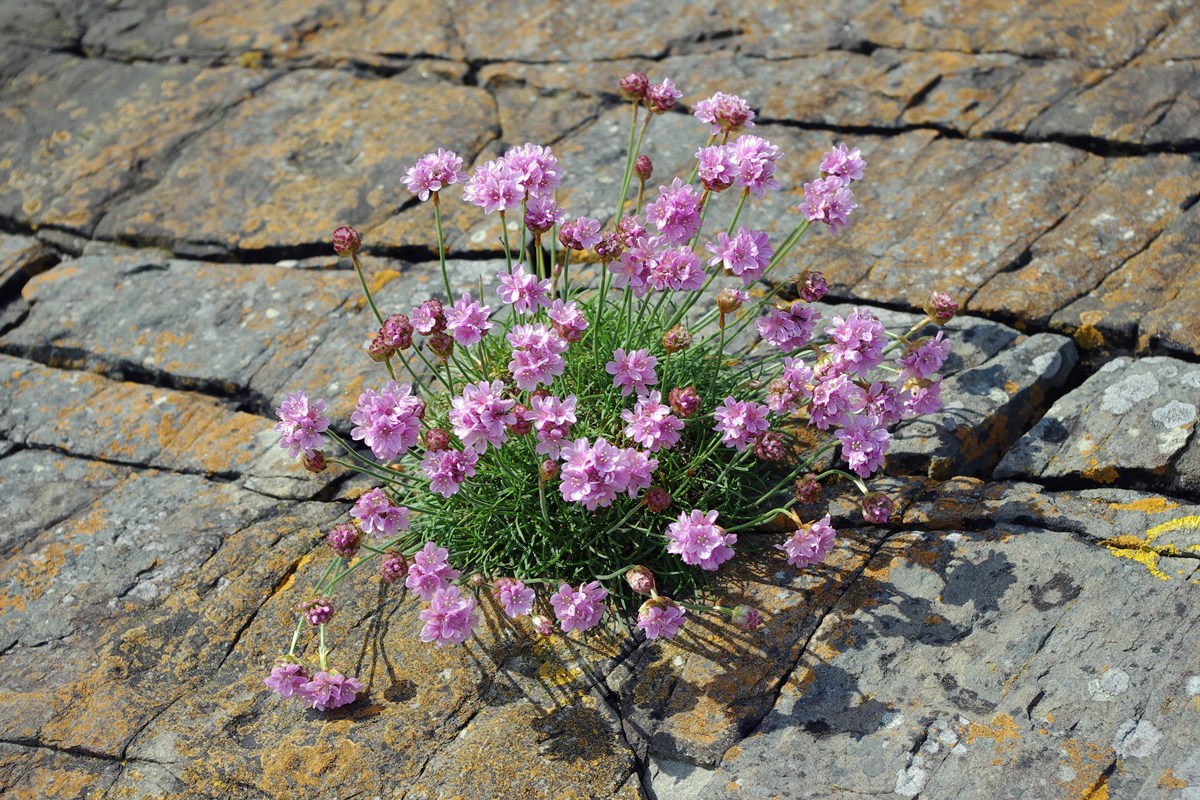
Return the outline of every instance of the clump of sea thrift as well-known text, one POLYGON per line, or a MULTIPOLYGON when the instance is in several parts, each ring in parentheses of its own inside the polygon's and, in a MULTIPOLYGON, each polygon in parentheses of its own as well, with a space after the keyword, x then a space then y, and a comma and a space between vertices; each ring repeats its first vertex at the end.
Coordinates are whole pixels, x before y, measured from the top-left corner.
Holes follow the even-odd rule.
POLYGON ((785 282, 777 270, 809 227, 819 222, 835 236, 848 228, 857 205, 851 186, 867 174, 860 150, 840 143, 807 167, 793 163, 755 127, 756 112, 742 98, 719 92, 690 107, 701 124, 691 175, 663 177, 646 197, 654 166, 640 149, 651 120, 672 110, 683 96, 672 81, 630 72, 619 84, 633 116, 620 197, 610 216, 583 216, 557 204, 565 171, 551 148, 528 143, 464 172, 462 158, 442 148, 409 167, 403 185, 433 210, 441 275, 440 295, 384 312, 374 304, 359 256, 363 238, 349 226, 334 231, 334 250, 352 261, 376 321, 365 352, 387 373, 361 389, 348 420, 332 421, 327 403, 295 391, 278 407, 281 446, 313 472, 332 464, 358 470, 376 482, 326 534, 325 573, 298 603, 292 647, 274 666, 264 684, 319 711, 351 703, 365 687, 331 666, 326 630, 334 618, 333 589, 365 563, 388 591, 407 591, 424 603, 413 636, 442 648, 468 642, 489 612, 542 636, 624 624, 650 639, 672 639, 698 614, 722 614, 733 627, 750 634, 763 624, 762 612, 744 603, 730 608, 691 601, 710 575, 738 556, 739 535, 783 516, 796 526, 776 547, 790 566, 804 570, 829 556, 838 540, 829 515, 805 521, 793 509, 821 502, 823 480, 845 478, 861 491, 864 521, 885 525, 896 505, 864 482, 883 467, 896 422, 939 408, 939 372, 950 350, 944 334, 924 335, 925 324, 945 324, 958 310, 953 297, 934 291, 922 322, 906 332, 891 332, 865 307, 830 316, 813 305, 830 291, 822 272, 807 270, 785 282), (440 216, 447 190, 460 184, 462 201, 494 219, 506 258, 492 288, 451 286, 440 216), (791 232, 773 239, 754 201, 778 190, 788 168, 809 178, 791 232), (804 422, 816 428, 825 444, 806 453, 793 433, 804 422), (599 282, 582 284, 572 267, 580 258, 598 264, 599 282), (750 354, 728 347, 743 332, 757 332, 760 343, 750 354), (813 464, 836 448, 839 463, 817 474, 813 464), (303 658, 306 629, 319 643, 314 657, 303 658))

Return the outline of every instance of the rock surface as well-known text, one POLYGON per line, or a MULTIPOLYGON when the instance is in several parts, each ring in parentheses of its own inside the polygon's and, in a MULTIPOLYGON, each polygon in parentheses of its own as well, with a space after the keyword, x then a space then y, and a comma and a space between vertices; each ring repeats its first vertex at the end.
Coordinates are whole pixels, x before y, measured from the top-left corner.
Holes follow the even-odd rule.
MULTIPOLYGON (((0 794, 22 800, 305 797, 726 799, 860 797, 1196 800, 1200 795, 1200 657, 1190 632, 1200 626, 1200 233, 1199 13, 1185 0, 954 2, 714 3, 396 2, 0 0, 0 421, 0 771, 0 794), (836 238, 814 225, 773 278, 784 284, 815 268, 830 281, 824 319, 865 304, 896 328, 917 325, 930 290, 947 290, 965 306, 949 326, 941 412, 898 426, 878 487, 898 503, 888 524, 865 528, 857 491, 844 481, 800 516, 830 515, 840 534, 828 559, 803 571, 787 565, 774 532, 743 533, 737 560, 718 573, 713 596, 762 608, 766 624, 751 632, 696 612, 676 639, 648 641, 625 630, 543 639, 483 601, 484 625, 468 646, 439 649, 419 642, 421 603, 363 570, 347 577, 331 627, 330 663, 366 684, 356 704, 323 714, 277 697, 262 684, 295 622, 295 610, 332 558, 322 538, 372 482, 337 470, 308 474, 276 445, 273 408, 293 390, 323 397, 343 433, 359 393, 387 376, 361 349, 378 327, 349 262, 331 254, 329 231, 346 223, 363 231, 365 275, 385 315, 442 295, 432 208, 403 188, 405 169, 425 151, 454 148, 471 168, 527 141, 552 145, 566 174, 558 199, 572 216, 612 217, 631 114, 616 81, 632 69, 678 82, 684 102, 651 123, 644 148, 656 165, 646 197, 690 166, 707 133, 688 106, 718 90, 743 94, 759 114, 754 132, 780 147, 779 190, 747 205, 740 220, 780 241, 802 221, 797 206, 829 145, 846 141, 868 160, 852 227, 836 238)), ((442 203, 452 285, 491 297, 503 266, 500 219, 464 205, 455 186, 442 203)), ((712 197, 709 220, 728 220, 738 197, 712 197)), ((752 326, 729 345, 739 353, 757 346, 752 326)), ((301 629, 301 652, 315 653, 314 635, 301 629)), ((590 254, 572 274, 597 273, 590 254)))

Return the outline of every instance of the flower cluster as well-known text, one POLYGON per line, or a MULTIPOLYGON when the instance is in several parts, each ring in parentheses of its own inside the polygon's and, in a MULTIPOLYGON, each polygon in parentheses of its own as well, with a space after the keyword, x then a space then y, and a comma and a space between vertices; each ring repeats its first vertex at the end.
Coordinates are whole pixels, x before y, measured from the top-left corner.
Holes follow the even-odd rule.
MULTIPOLYGON (((754 201, 779 190, 783 152, 755 128, 756 112, 740 97, 719 92, 691 106, 704 128, 689 178, 672 177, 648 188, 655 166, 636 147, 627 155, 619 202, 610 217, 571 214, 557 203, 564 172, 551 148, 525 143, 464 173, 460 156, 441 148, 412 164, 402 182, 422 201, 432 201, 443 293, 386 316, 375 305, 358 255, 362 239, 352 228, 338 228, 334 249, 353 260, 378 326, 365 350, 389 374, 361 392, 347 419, 332 419, 327 403, 296 391, 278 407, 281 446, 310 469, 324 468, 331 442, 347 452, 329 462, 360 470, 380 485, 358 495, 347 519, 328 530, 325 573, 300 604, 293 647, 273 668, 266 685, 319 711, 352 703, 363 684, 327 666, 326 629, 336 613, 332 590, 369 560, 385 591, 407 591, 424 603, 415 637, 442 648, 469 642, 489 610, 540 635, 593 631, 607 619, 634 625, 648 639, 672 639, 699 613, 718 613, 744 632, 763 625, 761 611, 692 603, 706 576, 734 558, 739 532, 763 527, 783 514, 795 521, 795 531, 776 547, 791 567, 808 568, 829 556, 838 540, 829 515, 805 523, 792 508, 818 503, 823 479, 844 478, 860 490, 865 521, 886 525, 895 503, 864 483, 884 466, 895 423, 939 408, 939 374, 951 348, 944 334, 926 335, 925 325, 946 323, 958 310, 953 297, 933 292, 920 325, 892 333, 865 307, 825 315, 814 304, 830 291, 824 275, 808 269, 792 285, 776 272, 811 224, 820 222, 835 236, 848 227, 855 204, 851 184, 865 177, 860 151, 839 143, 822 156, 819 176, 806 183, 791 232, 772 242, 770 219, 752 220, 754 201), (463 202, 498 217, 504 258, 493 289, 452 292, 440 217, 448 188, 460 184, 463 202), (310 672, 296 652, 306 628, 319 636, 318 669, 310 672), (808 453, 794 431, 805 422, 816 429, 822 448, 808 453), (751 352, 726 352, 741 335, 757 333, 760 345, 751 352), (837 447, 841 462, 815 475, 816 460, 837 447), (591 264, 592 282, 585 281, 578 260, 591 264)), ((639 72, 623 77, 619 92, 631 103, 631 135, 676 105, 683 95, 669 78, 655 84, 639 72)))

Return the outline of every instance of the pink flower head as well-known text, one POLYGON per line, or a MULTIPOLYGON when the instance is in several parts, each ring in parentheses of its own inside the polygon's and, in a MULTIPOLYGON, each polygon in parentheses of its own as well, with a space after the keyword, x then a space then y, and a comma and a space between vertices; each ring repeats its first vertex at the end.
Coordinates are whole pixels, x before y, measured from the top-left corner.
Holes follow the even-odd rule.
POLYGON ((657 259, 651 264, 647 282, 654 290, 696 291, 703 287, 707 276, 700 264, 699 258, 689 246, 681 245, 674 247, 667 247, 659 253, 657 259))
POLYGON ((547 314, 553 324, 555 332, 566 342, 577 342, 581 340, 584 331, 590 326, 583 313, 575 302, 565 302, 557 297, 549 306, 547 314))
POLYGON ((812 380, 813 372, 799 358, 785 357, 783 370, 780 376, 768 385, 766 403, 773 413, 779 415, 789 414, 796 411, 805 395, 807 384, 812 380))
POLYGON ((830 235, 835 236, 850 225, 850 215, 857 206, 854 200, 852 191, 845 184, 842 179, 836 176, 830 177, 803 184, 805 197, 799 208, 807 220, 823 222, 829 226, 830 235))
POLYGON ((904 415, 909 416, 917 416, 934 413, 941 409, 940 391, 941 379, 934 380, 914 381, 907 385, 901 396, 904 402, 904 415))
POLYGON ((735 626, 744 631, 753 631, 762 625, 762 615, 756 608, 743 604, 733 608, 730 615, 731 623, 735 626))
POLYGON ((471 293, 466 292, 454 304, 452 308, 445 311, 447 329, 457 343, 463 346, 468 346, 478 343, 491 327, 491 323, 488 318, 490 307, 481 305, 473 300, 471 293))
POLYGON ((860 406, 862 389, 851 380, 849 375, 831 366, 825 366, 817 370, 813 376, 809 412, 813 424, 820 430, 827 430, 831 427, 844 425, 852 413, 854 408, 860 406))
POLYGON ((325 416, 326 404, 323 400, 310 401, 304 392, 296 392, 287 395, 275 412, 281 421, 275 427, 275 431, 283 435, 279 446, 288 451, 291 458, 312 457, 324 444, 324 438, 321 434, 329 428, 329 419, 325 416))
POLYGON ((729 145, 718 145, 703 148, 697 151, 695 155, 697 162, 697 175, 705 188, 713 192, 720 192, 732 186, 738 174, 738 169, 732 158, 732 151, 729 145))
POLYGON ((784 309, 773 308, 763 317, 756 321, 756 326, 760 334, 765 341, 779 348, 785 353, 790 353, 806 345, 810 339, 820 314, 802 301, 795 301, 784 309))
POLYGON ((819 301, 828 291, 828 286, 823 273, 818 271, 806 271, 797 286, 799 296, 803 300, 810 303, 819 301))
POLYGON ((873 524, 886 524, 895 508, 895 502, 887 495, 878 491, 868 493, 862 498, 861 505, 864 520, 873 524))
POLYGON ((562 355, 568 348, 568 343, 555 332, 538 323, 533 325, 514 325, 506 338, 514 349, 508 367, 518 388, 527 391, 533 391, 540 385, 550 385, 555 377, 563 373, 566 363, 562 355))
POLYGON ((421 201, 427 201, 431 193, 435 193, 446 186, 458 183, 461 177, 462 160, 456 153, 439 148, 437 154, 428 154, 420 158, 415 164, 408 168, 403 182, 408 190, 417 194, 421 201))
POLYGON ((685 423, 673 415, 669 406, 661 403, 661 393, 655 389, 647 395, 639 397, 632 411, 627 409, 622 411, 622 419, 628 423, 624 430, 625 435, 651 452, 672 448, 680 440, 680 432, 684 427, 685 423))
POLYGON ((896 386, 890 383, 874 382, 864 389, 860 386, 861 392, 852 399, 851 410, 856 413, 863 412, 876 416, 880 420, 880 424, 885 427, 899 422, 903 415, 903 401, 896 386))
POLYGON ((767 191, 775 191, 779 189, 779 183, 775 180, 776 162, 780 155, 780 149, 764 139, 753 135, 745 135, 732 142, 731 158, 738 169, 736 184, 759 198, 764 198, 767 191))
POLYGON ((885 327, 869 310, 856 308, 844 319, 839 316, 832 317, 832 326, 825 331, 833 341, 824 347, 836 369, 865 377, 882 362, 884 349, 888 342, 885 327))
POLYGON ((658 363, 656 357, 649 354, 646 349, 634 350, 627 355, 623 349, 617 348, 613 354, 613 361, 607 362, 605 368, 607 373, 614 376, 614 386, 620 388, 622 396, 628 396, 635 388, 639 395, 647 392, 647 388, 657 383, 658 379, 654 369, 658 363))
POLYGON ((477 610, 477 600, 471 596, 461 597, 458 585, 435 589, 429 599, 430 607, 420 612, 419 616, 425 623, 420 633, 420 639, 424 642, 435 642, 439 648, 450 644, 461 644, 469 638, 480 620, 477 610))
POLYGON ((460 571, 451 567, 448 562, 448 551, 431 541, 425 543, 424 547, 411 556, 405 585, 424 600, 429 601, 436 591, 449 587, 451 581, 459 577, 460 571))
POLYGON ((656 597, 645 601, 639 610, 638 615, 637 627, 645 633, 647 639, 653 639, 661 637, 672 640, 685 622, 686 611, 670 599, 665 597, 656 597))
POLYGON ((310 680, 306 669, 302 664, 285 661, 281 661, 276 663, 272 669, 269 677, 264 680, 265 685, 285 699, 301 693, 303 686, 310 680))
POLYGON ((340 707, 352 703, 364 687, 356 678, 343 675, 336 670, 319 672, 297 690, 306 705, 320 711, 340 707))
POLYGON ((830 524, 831 517, 827 514, 824 518, 800 527, 785 543, 774 546, 786 553, 788 563, 797 567, 810 566, 823 560, 832 549, 836 532, 830 524))
POLYGON ((560 456, 562 443, 567 440, 571 427, 577 420, 575 411, 577 399, 573 394, 561 401, 552 395, 542 396, 534 395, 531 399, 531 410, 537 442, 535 452, 555 460, 560 456))
POLYGON ((348 226, 342 226, 335 229, 332 234, 332 242, 335 253, 341 257, 350 257, 357 253, 361 246, 361 236, 357 230, 348 226))
POLYGON ((670 540, 666 551, 680 556, 686 564, 698 566, 705 570, 713 571, 735 554, 730 545, 737 543, 737 535, 726 531, 715 523, 719 513, 714 510, 706 513, 699 510, 681 512, 676 522, 669 523, 665 536, 670 540))
POLYGON ((646 231, 639 218, 634 215, 627 215, 620 220, 616 227, 616 234, 625 247, 632 247, 636 240, 645 236, 646 231))
POLYGON ((522 581, 511 578, 500 578, 494 582, 494 596, 509 618, 514 618, 530 614, 532 609, 535 596, 535 590, 525 585, 522 581))
POLYGON ((427 453, 420 466, 430 480, 430 490, 447 498, 458 492, 459 488, 466 478, 473 477, 476 473, 475 468, 479 454, 473 449, 460 450, 446 449, 427 453))
POLYGON ((614 286, 618 288, 629 287, 638 298, 644 296, 648 290, 651 273, 657 266, 660 239, 656 237, 649 238, 640 237, 631 242, 616 261, 609 263, 609 269, 615 275, 614 286))
POLYGON ((352 557, 360 549, 361 535, 359 531, 354 525, 347 523, 340 523, 332 528, 326 538, 326 542, 337 555, 346 558, 352 557))
POLYGON ((298 607, 307 623, 314 627, 324 624, 330 620, 335 610, 332 600, 327 597, 315 597, 302 602, 298 607))
POLYGON ((952 296, 945 292, 933 291, 925 304, 924 309, 931 320, 943 325, 950 321, 955 316, 959 309, 959 304, 952 296))
POLYGON ((434 333, 444 331, 446 326, 446 321, 442 303, 437 298, 431 298, 412 310, 411 321, 416 331, 423 335, 428 336, 434 333))
POLYGON ((696 104, 693 108, 693 114, 697 119, 710 125, 710 133, 715 135, 723 132, 734 132, 755 127, 754 123, 755 113, 741 97, 718 92, 711 97, 696 104))
POLYGON ((592 581, 574 590, 567 584, 561 584, 559 591, 550 597, 550 603, 564 632, 575 630, 587 630, 598 624, 604 612, 604 602, 609 593, 596 581, 592 581))
POLYGON ((465 448, 481 453, 485 452, 488 445, 499 447, 507 440, 507 427, 516 423, 517 419, 513 411, 515 400, 503 398, 504 384, 497 380, 490 383, 483 381, 465 386, 461 395, 451 398, 452 408, 448 415, 454 433, 463 443, 465 448))
POLYGON ((505 154, 503 159, 512 172, 518 175, 517 179, 529 197, 552 196, 554 191, 561 183, 562 172, 558 165, 557 159, 550 148, 529 143, 509 149, 505 154))
POLYGON ((621 93, 626 100, 639 101, 644 97, 649 85, 648 77, 644 73, 638 72, 631 72, 622 77, 619 82, 621 93))
POLYGON ((654 225, 667 241, 673 244, 684 244, 700 230, 699 195, 695 194, 693 186, 682 182, 677 176, 670 186, 659 186, 659 199, 647 205, 645 211, 646 221, 654 225))
POLYGON ((620 492, 627 492, 630 497, 635 497, 638 492, 650 486, 652 474, 660 462, 633 448, 619 448, 600 438, 593 444, 583 437, 573 443, 560 447, 560 456, 563 460, 559 490, 565 501, 579 503, 589 510, 610 506, 620 492))
POLYGON ((741 451, 746 449, 758 435, 769 429, 770 423, 766 420, 769 410, 767 406, 749 401, 740 401, 728 396, 719 407, 712 413, 717 422, 713 429, 722 433, 722 444, 741 451))
POLYGON ((377 538, 388 538, 396 535, 397 530, 407 530, 410 523, 410 513, 406 507, 393 505, 381 489, 377 488, 360 495, 349 515, 359 520, 364 533, 374 533, 377 538))
POLYGON ((542 234, 559 224, 565 219, 565 214, 558 206, 552 194, 533 195, 527 200, 524 221, 527 228, 536 234, 542 234))
POLYGON ((601 224, 599 220, 585 217, 580 217, 573 221, 562 224, 559 230, 559 241, 566 248, 578 251, 588 250, 596 245, 601 239, 600 230, 601 224))
POLYGON ((522 263, 514 264, 511 274, 503 271, 496 274, 499 284, 497 291, 504 303, 514 306, 514 310, 520 314, 528 314, 539 306, 548 306, 551 284, 548 279, 539 280, 536 275, 528 273, 522 263))
POLYGON ((673 411, 682 419, 689 419, 694 416, 701 406, 701 399, 695 387, 690 386, 686 387, 677 387, 670 390, 668 397, 669 403, 673 411))
POLYGON ((900 373, 899 380, 904 381, 910 378, 927 379, 940 370, 950 352, 950 343, 944 339, 944 331, 938 331, 936 337, 926 339, 917 346, 910 349, 897 358, 897 362, 902 368, 900 373))
POLYGON ((743 226, 732 239, 724 232, 718 233, 717 242, 710 242, 705 245, 705 249, 716 255, 708 261, 710 267, 719 264, 743 280, 744 286, 749 286, 763 276, 774 252, 768 236, 765 232, 749 230, 743 226))
POLYGON ((882 465, 890 443, 890 436, 878 418, 871 414, 859 414, 851 417, 835 434, 841 443, 842 454, 853 471, 862 478, 868 477, 882 465))
POLYGON ((354 426, 351 431, 351 437, 357 441, 364 441, 378 460, 389 461, 415 445, 419 440, 420 422, 425 412, 425 402, 413 395, 410 384, 398 384, 394 381, 388 381, 378 393, 369 388, 360 394, 358 404, 350 419, 354 426))
POLYGON ((524 177, 521 173, 511 168, 503 158, 479 165, 464 185, 464 198, 467 202, 480 207, 486 215, 498 211, 503 212, 511 208, 519 208, 527 190, 522 182, 524 177))
POLYGON ((659 83, 650 85, 645 92, 644 103, 651 114, 664 113, 673 109, 683 94, 675 86, 672 79, 668 78, 659 83))
POLYGON ((836 146, 824 154, 819 168, 825 173, 843 179, 847 185, 852 181, 862 180, 866 163, 861 157, 860 148, 849 149, 845 143, 836 146))

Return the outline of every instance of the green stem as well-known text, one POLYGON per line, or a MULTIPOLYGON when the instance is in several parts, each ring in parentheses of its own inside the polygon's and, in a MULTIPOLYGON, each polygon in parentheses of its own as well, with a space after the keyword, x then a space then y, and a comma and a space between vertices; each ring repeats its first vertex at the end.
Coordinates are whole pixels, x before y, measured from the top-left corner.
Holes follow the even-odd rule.
POLYGON ((354 267, 367 300, 379 324, 382 325, 384 320, 375 304, 365 278, 357 253, 351 255, 354 267))
POLYGON ((432 194, 435 218, 435 223, 438 237, 439 249, 439 264, 447 299, 452 300, 453 296, 449 282, 446 261, 446 251, 445 240, 440 210, 440 198, 439 193, 435 191, 432 194))

